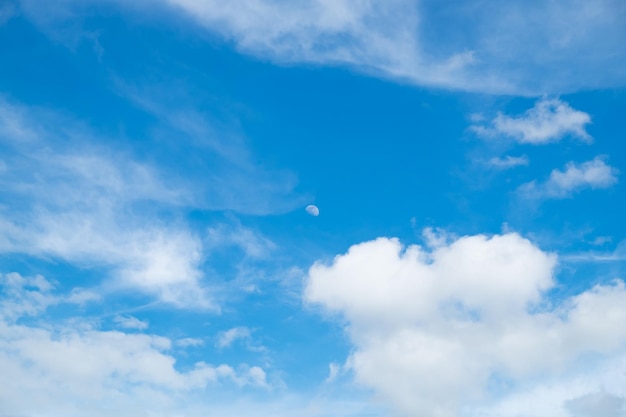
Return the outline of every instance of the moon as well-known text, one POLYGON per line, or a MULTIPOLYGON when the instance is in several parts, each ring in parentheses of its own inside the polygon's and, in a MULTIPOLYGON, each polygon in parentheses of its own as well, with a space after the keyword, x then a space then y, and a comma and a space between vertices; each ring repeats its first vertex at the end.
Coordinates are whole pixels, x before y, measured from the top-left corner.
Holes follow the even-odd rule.
POLYGON ((305 209, 307 213, 315 217, 317 217, 318 216, 320 212, 318 207, 314 205, 308 205, 305 209))

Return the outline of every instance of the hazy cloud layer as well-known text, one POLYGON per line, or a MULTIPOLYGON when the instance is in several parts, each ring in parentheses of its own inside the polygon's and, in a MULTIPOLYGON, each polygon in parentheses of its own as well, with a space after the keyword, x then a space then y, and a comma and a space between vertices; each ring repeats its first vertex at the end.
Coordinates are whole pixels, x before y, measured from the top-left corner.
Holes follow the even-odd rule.
POLYGON ((625 401, 624 397, 612 395, 606 392, 592 393, 566 401, 566 407, 570 412, 573 417, 621 417, 626 415, 625 401))

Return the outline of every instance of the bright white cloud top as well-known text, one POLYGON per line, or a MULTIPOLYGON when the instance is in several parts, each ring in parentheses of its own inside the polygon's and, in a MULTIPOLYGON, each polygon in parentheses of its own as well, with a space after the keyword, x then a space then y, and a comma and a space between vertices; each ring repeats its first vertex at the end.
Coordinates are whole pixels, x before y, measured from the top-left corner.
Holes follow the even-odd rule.
POLYGON ((554 274, 558 259, 516 234, 466 236, 430 250, 415 246, 404 247, 395 239, 383 238, 353 246, 347 253, 336 257, 330 265, 318 263, 309 270, 304 299, 346 319, 346 330, 355 349, 347 361, 358 382, 373 389, 405 415, 462 416, 484 415, 553 417, 567 415, 566 402, 605 390, 620 397, 626 394, 623 384, 611 379, 625 372, 626 344, 626 290, 622 281, 596 287, 556 303, 550 302, 547 294, 555 285, 554 274), (580 360, 590 354, 598 358, 593 365, 581 366, 580 360), (517 399, 531 395, 535 400, 524 403, 517 399), (557 380, 561 386, 557 393, 552 386, 557 380), (605 368, 614 368, 605 376, 605 368))

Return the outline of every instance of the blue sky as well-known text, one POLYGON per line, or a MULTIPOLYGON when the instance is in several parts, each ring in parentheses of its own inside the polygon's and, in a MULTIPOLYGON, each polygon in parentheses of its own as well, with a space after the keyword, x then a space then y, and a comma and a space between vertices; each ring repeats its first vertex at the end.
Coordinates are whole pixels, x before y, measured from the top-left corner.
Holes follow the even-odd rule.
POLYGON ((626 9, 622 1, 377 1, 165 0, 126 2, 118 0, 0 0, 0 417, 141 416, 550 417, 626 417, 626 226, 623 215, 625 201, 626 9), (304 210, 310 203, 319 207, 319 217, 304 210))

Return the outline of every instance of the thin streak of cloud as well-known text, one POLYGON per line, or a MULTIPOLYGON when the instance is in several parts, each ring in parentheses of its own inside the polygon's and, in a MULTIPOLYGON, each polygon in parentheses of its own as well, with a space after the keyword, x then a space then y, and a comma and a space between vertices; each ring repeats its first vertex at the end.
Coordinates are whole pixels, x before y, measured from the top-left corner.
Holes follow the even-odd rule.
POLYGON ((489 166, 499 170, 505 170, 517 167, 529 165, 529 159, 526 155, 516 156, 506 155, 502 157, 494 157, 488 160, 486 164, 489 166))
POLYGON ((181 347, 179 348, 199 347, 204 345, 204 340, 199 338, 195 338, 187 337, 188 338, 177 339, 175 342, 176 346, 181 347))
POLYGON ((251 229, 247 228, 236 222, 234 225, 220 224, 210 227, 207 231, 207 246, 211 248, 218 249, 225 246, 236 246, 242 249, 246 256, 255 259, 260 259, 268 257, 276 248, 276 244, 260 233, 251 229))
POLYGON ((124 329, 139 330, 146 330, 149 326, 149 322, 140 320, 138 318, 131 316, 116 316, 113 321, 120 327, 124 329))
POLYGON ((622 262, 626 261, 626 241, 622 241, 611 251, 603 251, 593 250, 584 252, 570 253, 565 253, 560 256, 564 261, 578 263, 584 263, 588 262, 593 263, 616 262, 622 262))

